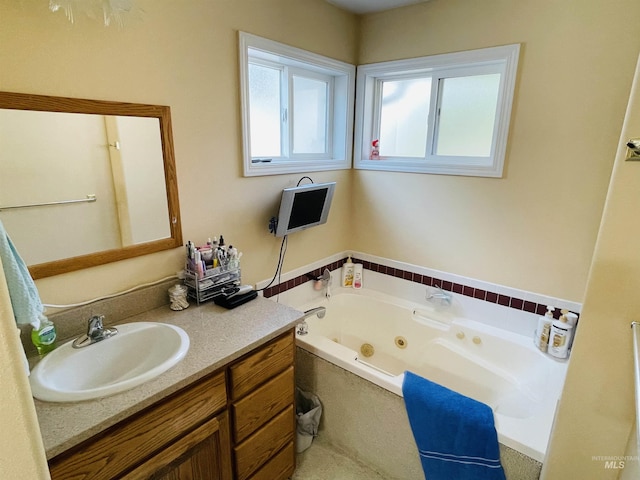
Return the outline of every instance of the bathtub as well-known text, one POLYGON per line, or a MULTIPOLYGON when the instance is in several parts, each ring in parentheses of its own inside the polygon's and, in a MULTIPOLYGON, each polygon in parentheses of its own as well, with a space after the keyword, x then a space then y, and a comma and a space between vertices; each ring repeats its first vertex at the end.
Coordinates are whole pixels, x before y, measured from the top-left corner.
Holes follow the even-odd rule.
POLYGON ((324 318, 310 317, 306 320, 308 334, 296 334, 297 346, 402 397, 403 373, 408 370, 488 405, 493 409, 499 442, 539 462, 543 462, 557 404, 563 385, 566 372, 566 362, 560 362, 539 351, 533 344, 532 337, 506 331, 474 320, 454 316, 447 308, 415 303, 365 289, 355 290, 296 307, 302 311, 321 306, 327 307, 324 318))

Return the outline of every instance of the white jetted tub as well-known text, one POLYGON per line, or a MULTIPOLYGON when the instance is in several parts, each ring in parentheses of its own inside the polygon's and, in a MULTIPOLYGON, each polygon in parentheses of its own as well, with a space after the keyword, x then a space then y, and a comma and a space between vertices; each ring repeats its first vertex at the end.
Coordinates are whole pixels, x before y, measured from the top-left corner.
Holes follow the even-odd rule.
POLYGON ((556 407, 563 385, 566 372, 566 362, 560 362, 539 351, 533 344, 532 338, 493 327, 477 321, 452 316, 445 307, 438 308, 412 303, 374 291, 360 290, 353 293, 341 293, 314 303, 296 307, 304 311, 317 307, 327 307, 324 319, 314 316, 307 319, 308 331, 306 335, 296 334, 298 346, 365 379, 401 396, 404 372, 408 370, 493 407, 499 442, 541 462, 544 458, 556 407))

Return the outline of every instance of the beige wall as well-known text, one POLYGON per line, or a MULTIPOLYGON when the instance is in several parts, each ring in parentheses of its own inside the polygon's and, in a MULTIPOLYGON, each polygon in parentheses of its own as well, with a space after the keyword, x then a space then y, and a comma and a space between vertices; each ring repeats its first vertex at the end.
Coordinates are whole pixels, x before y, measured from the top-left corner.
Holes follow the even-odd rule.
MULTIPOLYGON (((135 0, 143 11, 139 20, 131 20, 124 29, 108 28, 79 14, 74 25, 70 24, 61 11, 54 14, 48 10, 48 2, 20 2, 0 0, 0 90, 51 95, 171 105, 184 239, 204 243, 207 238, 221 233, 244 253, 243 278, 249 284, 271 276, 275 268, 280 242, 268 233, 268 219, 277 212, 280 189, 295 185, 301 175, 284 175, 256 178, 242 178, 238 75, 237 31, 242 30, 352 63, 356 62, 358 26, 356 17, 318 0, 192 0, 175 2, 148 0, 135 0)), ((176 250, 43 280, 36 282, 44 302, 51 303, 69 303, 116 291, 172 274, 182 268, 182 248, 176 250)), ((291 269, 348 248, 349 232, 343 228, 350 220, 350 170, 311 174, 315 181, 337 180, 338 186, 328 224, 290 237, 285 269, 291 269)))
MULTIPOLYGON (((106 28, 81 16, 71 26, 63 14, 47 11, 47 2, 0 1, 0 90, 171 105, 184 236, 197 242, 221 233, 244 252, 243 278, 250 283, 271 276, 280 243, 267 233, 266 222, 276 208, 280 189, 294 184, 300 175, 251 178, 241 177, 237 42, 238 29, 294 45, 352 63, 365 63, 512 43, 523 44, 504 179, 492 179, 357 171, 313 173, 315 181, 337 180, 339 185, 328 225, 291 236, 285 270, 349 248, 577 301, 582 299, 640 41, 625 19, 639 17, 640 4, 634 0, 536 0, 487 0, 480 2, 441 0, 358 19, 317 0, 188 0, 177 2, 137 0, 144 13, 124 29, 106 28)), ((594 428, 605 428, 612 447, 625 444, 629 426, 630 389, 620 385, 631 364, 626 343, 610 364, 611 351, 600 344, 622 345, 622 326, 610 337, 598 337, 609 324, 603 308, 621 300, 621 293, 632 295, 636 282, 618 291, 611 279, 625 278, 626 255, 615 255, 617 246, 633 236, 617 237, 627 219, 618 219, 612 206, 613 229, 588 289, 603 288, 614 296, 586 303, 583 330, 576 348, 554 445, 589 472, 587 456, 605 454, 597 448, 571 449, 575 426, 595 417, 594 428), (605 406, 612 396, 592 392, 587 368, 597 368, 600 393, 611 387, 621 398, 617 411, 605 406), (590 395, 596 399, 587 402, 578 421, 568 412, 590 395)), ((44 302, 67 303, 109 293, 170 274, 181 268, 182 249, 156 254, 38 281, 44 302)), ((634 309, 630 306, 618 316, 625 326, 634 309)), ((621 188, 626 196, 634 190, 631 185, 621 188)), ((550 468, 561 463, 551 457, 550 468)), ((614 204, 628 205, 623 197, 614 204)), ((11 354, 2 363, 11 364, 11 354)))
MULTIPOLYGON (((355 64, 358 29, 357 18, 319 0, 191 0, 179 1, 135 0, 143 11, 139 20, 132 20, 125 29, 108 28, 79 14, 72 26, 62 12, 50 13, 47 1, 33 2, 0 1, 0 90, 15 92, 171 105, 184 238, 199 242, 221 233, 243 252, 243 279, 250 284, 273 275, 281 242, 268 233, 268 218, 277 212, 280 189, 295 185, 301 175, 242 178, 239 106, 237 33, 239 29, 355 64)), ((60 304, 86 300, 170 275, 182 268, 183 248, 37 281, 43 302, 60 304)), ((350 236, 343 226, 350 222, 350 171, 312 173, 315 182, 337 180, 338 186, 328 224, 290 237, 285 269, 291 269, 347 248, 350 236)), ((22 377, 3 383, 2 412, 3 438, 39 440, 38 428, 21 417, 20 407, 33 408, 22 377), (14 394, 13 384, 22 390, 14 394)), ((35 473, 38 464, 28 458, 33 452, 20 441, 1 448, 0 478, 41 478, 27 470, 2 470, 28 464, 35 473)), ((3 376, 20 367, 15 350, 0 349, 3 376)), ((0 307, 6 308, 8 303, 0 299, 0 307)), ((3 315, 1 323, 11 323, 3 315)))
POLYGON ((576 301, 582 300, 606 191, 631 82, 635 59, 640 49, 640 36, 625 26, 623 19, 640 15, 640 3, 635 0, 486 0, 479 2, 464 0, 431 0, 426 3, 363 18, 359 64, 516 43, 522 44, 504 178, 496 179, 358 171, 354 177, 354 249, 485 280, 576 301))
POLYGON ((640 250, 637 245, 640 234, 640 218, 637 213, 637 207, 640 203, 640 163, 626 161, 626 139, 640 137, 640 61, 637 72, 618 151, 586 292, 586 297, 565 386, 558 411, 544 478, 573 478, 601 480, 616 478, 618 471, 604 468, 604 461, 593 460, 591 456, 625 456, 628 439, 635 419, 631 322, 640 320, 640 250))

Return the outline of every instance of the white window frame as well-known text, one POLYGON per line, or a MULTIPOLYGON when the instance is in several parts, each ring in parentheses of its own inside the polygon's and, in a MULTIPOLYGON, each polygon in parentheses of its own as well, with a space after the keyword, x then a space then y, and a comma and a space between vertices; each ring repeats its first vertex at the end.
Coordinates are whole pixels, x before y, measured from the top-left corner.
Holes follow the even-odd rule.
POLYGON ((354 168, 361 169, 439 174, 496 177, 502 177, 508 136, 519 54, 519 44, 505 46, 365 65, 358 67, 357 82, 356 125, 354 145, 354 168), (445 78, 474 75, 481 75, 488 73, 501 73, 490 157, 471 157, 435 155, 434 137, 437 132, 436 116, 440 100, 439 82, 445 78), (380 112, 379 100, 382 81, 418 77, 432 77, 431 103, 428 121, 426 153, 425 158, 385 157, 375 160, 370 159, 372 140, 377 138, 380 112))
POLYGON ((243 160, 244 176, 255 176, 343 169, 351 168, 356 66, 320 55, 243 32, 239 32, 240 77, 243 138, 243 160), (292 114, 291 102, 293 93, 287 86, 282 89, 289 108, 283 115, 283 150, 286 154, 280 157, 256 158, 251 156, 250 130, 248 66, 250 60, 283 68, 287 82, 292 82, 292 75, 328 80, 328 111, 326 152, 322 154, 301 154, 293 155, 289 148, 293 140, 292 124, 288 116, 292 114))

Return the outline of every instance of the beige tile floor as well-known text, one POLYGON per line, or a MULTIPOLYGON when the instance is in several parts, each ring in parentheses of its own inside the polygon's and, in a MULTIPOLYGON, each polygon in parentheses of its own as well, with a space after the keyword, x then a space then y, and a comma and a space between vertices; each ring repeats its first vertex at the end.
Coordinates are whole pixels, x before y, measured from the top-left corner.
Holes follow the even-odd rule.
POLYGON ((314 441, 309 449, 297 455, 297 468, 291 480, 389 480, 373 470, 351 458, 344 453, 338 450, 322 441, 321 437, 317 437, 314 441))

